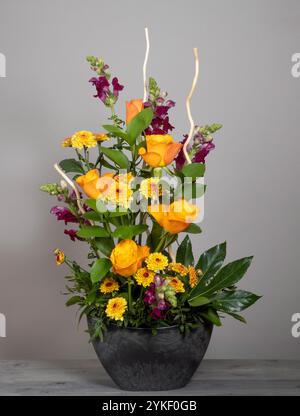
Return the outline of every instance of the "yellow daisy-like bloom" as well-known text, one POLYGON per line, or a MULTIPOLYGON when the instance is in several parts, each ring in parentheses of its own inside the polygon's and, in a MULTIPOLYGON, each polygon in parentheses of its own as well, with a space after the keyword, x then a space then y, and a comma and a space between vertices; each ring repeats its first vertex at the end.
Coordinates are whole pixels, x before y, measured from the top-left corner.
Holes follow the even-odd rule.
POLYGON ((110 299, 107 304, 107 306, 105 312, 108 317, 112 319, 117 320, 123 321, 124 319, 124 314, 127 308, 127 301, 122 297, 117 297, 110 299))
POLYGON ((109 140, 109 138, 107 134, 103 133, 95 133, 94 135, 97 142, 100 142, 104 141, 109 140))
POLYGON ((132 196, 133 192, 131 188, 129 187, 127 183, 122 182, 118 182, 114 179, 105 194, 105 198, 108 202, 112 202, 117 205, 120 205, 126 208, 128 208, 130 203, 130 200, 132 196))
POLYGON ((176 293, 184 293, 185 291, 184 285, 182 281, 176 277, 172 277, 171 279, 170 277, 168 284, 173 287, 176 293))
POLYGON ((164 270, 168 265, 168 258, 164 255, 160 253, 152 253, 147 257, 145 261, 147 265, 147 268, 152 271, 164 270))
POLYGON ((128 185, 133 181, 134 177, 132 173, 130 171, 129 173, 121 174, 114 177, 115 181, 118 183, 124 183, 128 185))
POLYGON ((193 266, 189 266, 188 268, 189 276, 189 285, 193 288, 197 285, 198 281, 198 278, 197 273, 194 267, 193 266))
POLYGON ((188 268, 183 265, 184 264, 178 263, 170 263, 168 267, 169 270, 179 274, 180 276, 185 277, 188 273, 189 272, 188 268))
POLYGON ((64 263, 65 261, 65 255, 63 251, 59 249, 55 249, 54 252, 56 260, 56 263, 58 266, 64 263))
POLYGON ((73 135, 71 139, 72 147, 75 148, 81 149, 84 147, 88 148, 97 146, 97 141, 95 135, 90 131, 78 131, 73 135))
POLYGON ((151 271, 144 267, 145 268, 140 268, 134 276, 138 284, 144 286, 142 287, 146 287, 150 285, 153 281, 155 274, 153 271, 151 271))
POLYGON ((72 144, 71 137, 67 137, 69 138, 64 139, 61 144, 62 147, 64 148, 68 147, 72 147, 72 144))
POLYGON ((119 283, 115 280, 111 278, 106 278, 102 283, 100 286, 100 291, 105 294, 114 292, 119 290, 119 283))
POLYGON ((147 178, 142 181, 140 187, 140 191, 142 195, 146 198, 158 198, 162 193, 161 186, 159 185, 160 179, 158 178, 147 178))

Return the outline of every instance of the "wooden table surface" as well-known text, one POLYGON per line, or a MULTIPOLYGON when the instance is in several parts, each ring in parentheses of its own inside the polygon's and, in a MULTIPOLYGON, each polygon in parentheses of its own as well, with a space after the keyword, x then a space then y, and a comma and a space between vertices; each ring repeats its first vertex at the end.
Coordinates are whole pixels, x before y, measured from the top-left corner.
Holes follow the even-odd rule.
POLYGON ((296 395, 300 395, 300 361, 256 360, 204 360, 190 383, 184 389, 162 392, 128 392, 119 390, 110 379, 97 360, 63 360, 61 361, 0 361, 0 395, 88 395, 103 396, 126 395, 175 395, 296 395))

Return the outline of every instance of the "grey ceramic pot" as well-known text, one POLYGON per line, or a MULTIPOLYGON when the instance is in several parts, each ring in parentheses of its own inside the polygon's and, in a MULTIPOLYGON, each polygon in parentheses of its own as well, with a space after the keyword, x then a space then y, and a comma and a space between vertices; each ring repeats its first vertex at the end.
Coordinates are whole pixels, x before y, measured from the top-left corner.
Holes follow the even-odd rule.
MULTIPOLYGON (((100 361, 107 372, 115 383, 120 389, 132 391, 151 391, 179 389, 188 383, 201 362, 210 341, 213 325, 206 323, 185 335, 181 334, 177 326, 158 329, 157 335, 153 335, 149 328, 132 328, 120 329, 116 326, 109 327, 104 337, 104 341, 94 341, 93 346, 100 361)), ((88 317, 88 324, 90 330, 93 325, 93 318, 88 317)))

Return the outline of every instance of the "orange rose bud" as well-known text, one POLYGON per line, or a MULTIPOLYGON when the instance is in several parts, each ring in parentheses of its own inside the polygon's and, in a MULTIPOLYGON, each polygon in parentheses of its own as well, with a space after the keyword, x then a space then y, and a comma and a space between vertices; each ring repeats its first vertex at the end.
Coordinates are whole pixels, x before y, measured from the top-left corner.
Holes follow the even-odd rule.
POLYGON ((143 148, 143 147, 139 149, 139 154, 149 166, 154 167, 163 167, 168 165, 173 162, 173 161, 182 147, 182 143, 174 143, 173 137, 169 135, 147 135, 146 138, 146 143, 147 149, 143 148))
POLYGON ((199 213, 199 208, 195 205, 191 204, 183 199, 174 201, 170 206, 161 204, 150 206, 148 207, 148 211, 154 218, 158 223, 158 224, 171 234, 176 234, 183 231, 187 229, 192 222, 195 221, 199 213))
POLYGON ((126 101, 126 124, 128 125, 132 119, 144 109, 144 104, 142 99, 134 99, 130 101, 126 101))
POLYGON ((119 242, 113 250, 110 257, 113 267, 113 272, 121 276, 126 277, 133 276, 142 265, 143 260, 149 255, 150 251, 149 247, 145 246, 140 246, 136 244, 133 240, 123 240, 119 242))
POLYGON ((113 174, 108 173, 100 177, 98 169, 93 169, 88 172, 84 175, 80 176, 76 179, 77 184, 78 184, 89 198, 94 199, 98 199, 101 195, 103 193, 107 190, 112 179, 113 174))

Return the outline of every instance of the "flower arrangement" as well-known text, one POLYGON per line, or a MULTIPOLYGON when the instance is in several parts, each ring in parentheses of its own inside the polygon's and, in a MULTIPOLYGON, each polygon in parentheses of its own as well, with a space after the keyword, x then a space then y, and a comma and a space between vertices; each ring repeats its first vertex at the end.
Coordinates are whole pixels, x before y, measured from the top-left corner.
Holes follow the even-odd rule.
POLYGON ((87 60, 94 75, 89 81, 95 89, 95 96, 110 112, 108 124, 104 124, 102 132, 80 131, 63 140, 62 147, 74 152, 75 157, 62 160, 55 168, 62 177, 61 182, 42 185, 41 190, 57 197, 59 204, 51 209, 56 218, 71 227, 63 231, 71 240, 88 246, 88 265, 84 267, 69 259, 62 250, 55 249, 56 265, 65 265, 69 268, 66 289, 70 296, 66 305, 80 305, 80 317, 85 315, 95 318, 97 323, 92 334, 93 339, 102 338, 108 326, 114 324, 120 327, 150 328, 155 332, 159 327, 178 325, 179 330, 184 333, 207 321, 217 326, 221 325, 220 315, 227 314, 245 323, 245 319, 239 313, 258 300, 259 296, 246 291, 236 289, 236 285, 246 272, 253 257, 245 257, 223 266, 226 254, 226 242, 222 243, 195 257, 189 235, 201 233, 197 219, 201 213, 199 202, 206 188, 203 182, 207 155, 215 148, 213 135, 223 126, 219 124, 195 126, 190 109, 190 101, 196 86, 199 68, 197 50, 195 49, 195 76, 186 104, 190 127, 189 132, 180 142, 176 142, 171 134, 174 128, 168 114, 175 105, 160 88, 153 77, 147 81, 146 70, 149 48, 147 31, 147 50, 143 68, 144 82, 144 97, 126 102, 125 122, 115 111, 115 106, 124 87, 116 76, 112 78, 107 64, 101 59, 89 55, 87 60), (175 254, 173 248, 176 243, 177 249, 175 254), (182 233, 188 234, 182 239, 182 233))

